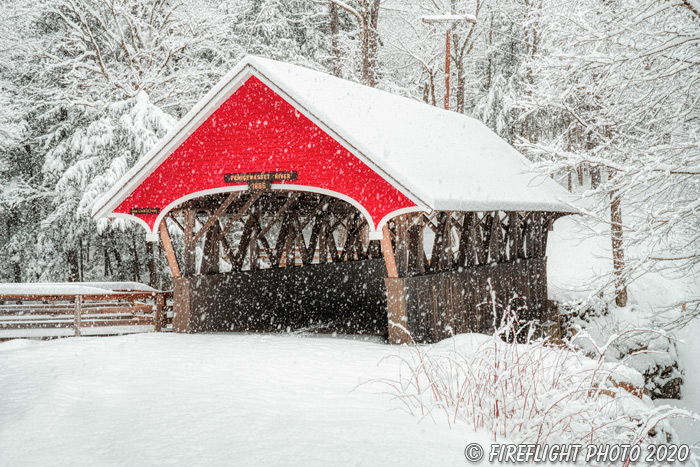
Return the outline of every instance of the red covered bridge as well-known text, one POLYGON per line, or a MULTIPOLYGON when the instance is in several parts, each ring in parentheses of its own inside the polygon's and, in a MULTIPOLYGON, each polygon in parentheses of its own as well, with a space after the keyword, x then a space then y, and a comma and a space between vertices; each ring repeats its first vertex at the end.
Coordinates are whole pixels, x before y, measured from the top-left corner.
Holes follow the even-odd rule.
POLYGON ((412 100, 304 68, 256 57, 247 57, 220 82, 94 206, 93 217, 126 217, 141 223, 151 241, 162 240, 174 278, 175 306, 174 329, 183 332, 238 330, 262 330, 326 326, 348 332, 387 332, 391 342, 405 341, 409 332, 415 340, 429 341, 462 331, 489 331, 500 308, 514 303, 525 320, 546 320, 546 234, 558 216, 575 211, 564 200, 567 193, 549 178, 532 175, 527 160, 479 121, 412 100), (171 233, 183 238, 173 245, 171 233))

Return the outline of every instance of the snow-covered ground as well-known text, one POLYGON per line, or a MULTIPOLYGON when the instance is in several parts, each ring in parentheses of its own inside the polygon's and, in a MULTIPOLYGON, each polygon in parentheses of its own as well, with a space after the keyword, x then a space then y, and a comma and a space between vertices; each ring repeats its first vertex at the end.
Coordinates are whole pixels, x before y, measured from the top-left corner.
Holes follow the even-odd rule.
MULTIPOLYGON (((609 226, 585 216, 568 216, 557 221, 548 241, 548 281, 550 297, 561 302, 569 300, 586 299, 598 291, 606 277, 612 276, 612 259, 609 226)), ((682 276, 666 274, 662 271, 652 270, 628 285, 628 305, 624 308, 618 308, 610 302, 610 315, 588 325, 588 330, 600 339, 599 344, 604 343, 611 333, 633 328, 644 329, 655 329, 653 321, 662 317, 681 316, 680 306, 673 306, 696 298, 700 289, 700 271, 686 270, 682 276)), ((700 414, 700 340, 696 338, 700 333, 700 322, 696 319, 684 328, 675 331, 672 337, 677 349, 678 357, 684 380, 681 390, 681 400, 656 400, 657 405, 668 404, 700 414)), ((697 424, 684 420, 674 420, 672 424, 680 439, 675 442, 698 443, 697 424)))
POLYGON ((396 378, 399 365, 397 359, 385 358, 398 353, 398 348, 371 341, 312 336, 219 334, 211 335, 146 334, 99 338, 82 337, 48 341, 15 340, 0 344, 0 463, 4 466, 271 466, 395 466, 465 466, 464 447, 471 442, 490 443, 484 434, 475 434, 464 427, 457 429, 417 418, 399 410, 400 404, 384 392, 384 385, 362 383, 382 378, 396 378))
MULTIPOLYGON (((392 357, 410 351, 370 339, 292 335, 199 334, 195 335, 153 333, 128 336, 67 338, 53 341, 14 340, 0 344, 0 466, 160 466, 274 465, 469 466, 464 456, 465 445, 476 441, 487 449, 492 441, 485 431, 476 433, 463 423, 453 426, 408 414, 379 380, 399 379, 400 360, 392 357)), ((586 297, 594 291, 593 275, 609 270, 611 262, 605 237, 589 237, 590 225, 581 217, 568 217, 557 222, 548 247, 550 294, 558 301, 586 297)), ((630 286, 630 305, 623 309, 611 308, 609 319, 622 325, 645 326, 658 307, 678 300, 697 289, 695 276, 673 281, 651 272, 630 286)), ((679 331, 678 355, 685 374, 681 401, 656 401, 658 406, 667 403, 696 412, 700 411, 699 323, 679 331)), ((697 442, 697 425, 674 420, 679 442, 697 442)))

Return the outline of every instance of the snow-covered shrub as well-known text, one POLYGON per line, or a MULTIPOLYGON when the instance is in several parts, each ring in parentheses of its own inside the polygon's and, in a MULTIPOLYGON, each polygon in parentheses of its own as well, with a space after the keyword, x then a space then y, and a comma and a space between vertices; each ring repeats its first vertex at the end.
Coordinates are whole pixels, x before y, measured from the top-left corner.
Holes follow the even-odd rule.
POLYGON ((635 369, 644 376, 644 392, 653 399, 680 399, 683 380, 683 373, 680 367, 675 342, 662 331, 654 331, 642 329, 633 329, 616 335, 607 353, 609 358, 622 362, 627 366, 635 369))
POLYGON ((506 338, 513 330, 512 317, 492 336, 473 334, 458 335, 432 346, 413 346, 401 355, 402 369, 398 379, 386 382, 409 412, 438 421, 442 419, 451 425, 467 424, 475 430, 487 430, 496 439, 503 437, 516 442, 545 444, 558 443, 642 444, 666 442, 672 438, 672 431, 667 422, 670 418, 685 417, 696 419, 696 415, 668 406, 655 407, 649 398, 641 392, 645 380, 639 372, 620 363, 604 361, 607 347, 598 349, 600 358, 590 359, 571 345, 554 346, 542 339, 521 344, 517 339, 506 338))
POLYGON ((569 311, 564 319, 566 332, 565 337, 571 345, 582 351, 590 358, 597 359, 601 357, 598 347, 601 343, 610 342, 603 357, 606 362, 619 362, 638 371, 644 378, 644 393, 654 399, 680 399, 683 380, 683 371, 679 363, 675 342, 672 337, 662 330, 631 327, 630 323, 621 322, 615 316, 592 311, 580 314, 569 311))
POLYGON ((595 342, 611 342, 604 357, 606 362, 623 362, 626 366, 636 369, 644 378, 644 393, 654 399, 680 399, 683 380, 683 372, 680 366, 675 343, 665 332, 659 330, 630 328, 629 324, 624 324, 613 314, 608 313, 607 303, 603 299, 594 298, 587 300, 570 301, 560 304, 560 309, 565 337, 573 345, 591 358, 596 359, 600 357, 595 342), (584 332, 583 336, 576 337, 580 332, 584 332))
POLYGON ((609 311, 607 302, 600 298, 591 296, 588 300, 581 299, 566 301, 559 304, 560 317, 561 317, 564 336, 570 338, 573 336, 573 331, 580 327, 586 327, 586 324, 600 317, 607 316, 609 311))

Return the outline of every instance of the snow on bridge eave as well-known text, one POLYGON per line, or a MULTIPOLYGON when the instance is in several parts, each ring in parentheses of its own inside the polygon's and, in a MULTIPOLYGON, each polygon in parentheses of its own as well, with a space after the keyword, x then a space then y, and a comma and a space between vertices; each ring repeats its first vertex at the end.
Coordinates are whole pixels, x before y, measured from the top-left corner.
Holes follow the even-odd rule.
MULTIPOLYGON (((408 98, 358 84, 305 68, 258 57, 247 56, 201 99, 174 128, 102 197, 93 207, 93 218, 116 216, 112 211, 125 199, 240 87, 253 75, 257 78, 417 205, 415 210, 430 211, 437 209, 466 210, 467 206, 479 206, 492 210, 544 210, 562 212, 578 211, 564 200, 566 191, 549 177, 534 184, 528 160, 479 121, 408 98)), ((147 224, 137 217, 121 213, 119 217, 135 218, 152 233, 147 224)))
POLYGON ((368 165, 389 175, 384 177, 425 210, 447 209, 457 210, 456 206, 488 206, 488 210, 503 210, 579 212, 568 200, 568 192, 553 180, 533 172, 529 161, 521 154, 480 121, 461 114, 432 106, 416 100, 369 87, 305 68, 252 56, 251 63, 280 88, 292 90, 294 99, 310 113, 347 139, 359 152, 358 157, 366 156, 368 165), (438 205, 453 206, 444 209, 438 205))

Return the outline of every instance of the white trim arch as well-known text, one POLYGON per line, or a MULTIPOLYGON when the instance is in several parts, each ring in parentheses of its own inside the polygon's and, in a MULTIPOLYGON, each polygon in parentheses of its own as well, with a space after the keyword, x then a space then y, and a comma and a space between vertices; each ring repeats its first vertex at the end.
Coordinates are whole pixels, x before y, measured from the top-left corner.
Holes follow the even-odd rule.
POLYGON ((117 218, 123 218, 123 219, 135 221, 145 229, 146 229, 147 233, 151 233, 151 229, 146 222, 142 219, 134 215, 126 213, 110 213, 107 217, 108 219, 117 218))
POLYGON ((383 228, 388 222, 388 221, 397 216, 410 213, 418 212, 431 213, 432 211, 428 209, 421 208, 421 207, 416 206, 412 207, 403 208, 393 211, 383 217, 380 221, 377 226, 377 231, 381 232, 383 228))
MULTIPOLYGON (((157 235, 159 226, 167 214, 175 208, 187 201, 197 198, 214 194, 229 193, 239 191, 248 191, 247 185, 236 185, 213 188, 190 193, 173 201, 163 208, 157 216, 152 230, 145 221, 131 214, 119 213, 113 214, 109 217, 135 218, 137 222, 146 229, 147 241, 158 241, 157 235)), ((369 235, 371 240, 376 240, 380 239, 382 235, 381 228, 381 222, 379 227, 375 227, 374 221, 368 210, 359 202, 349 196, 342 193, 326 189, 303 185, 291 184, 272 184, 271 189, 278 191, 291 191, 315 193, 330 196, 348 203, 357 209, 363 216, 370 227, 369 235)), ((405 209, 418 210, 422 210, 418 207, 405 209)))

